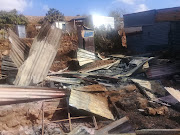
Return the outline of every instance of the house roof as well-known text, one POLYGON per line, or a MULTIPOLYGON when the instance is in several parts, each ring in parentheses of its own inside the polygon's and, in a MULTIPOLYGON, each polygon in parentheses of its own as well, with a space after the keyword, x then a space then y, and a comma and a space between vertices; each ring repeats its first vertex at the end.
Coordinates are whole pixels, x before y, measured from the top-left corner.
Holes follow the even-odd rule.
POLYGON ((65 21, 68 21, 75 20, 87 18, 84 16, 65 16, 65 21))
POLYGON ((25 16, 28 20, 28 22, 34 24, 38 24, 39 21, 45 17, 43 16, 25 16))
MULTIPOLYGON (((25 16, 28 20, 28 22, 34 24, 38 24, 39 21, 45 17, 43 16, 25 16)), ((86 17, 84 16, 64 16, 64 20, 67 22, 72 20, 83 19, 86 17)))

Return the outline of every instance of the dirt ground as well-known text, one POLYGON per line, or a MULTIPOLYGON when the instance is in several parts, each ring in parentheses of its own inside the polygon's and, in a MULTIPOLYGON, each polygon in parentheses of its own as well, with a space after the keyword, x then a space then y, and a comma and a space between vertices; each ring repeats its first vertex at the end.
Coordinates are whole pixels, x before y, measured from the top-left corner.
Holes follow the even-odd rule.
MULTIPOLYGON (((180 128, 180 113, 176 110, 172 109, 171 107, 167 107, 157 103, 154 103, 148 102, 147 98, 142 94, 141 93, 138 88, 135 88, 135 90, 133 86, 130 88, 126 87, 126 88, 121 90, 115 91, 111 91, 105 92, 103 96, 107 96, 110 97, 110 101, 114 103, 115 103, 116 106, 118 110, 121 115, 118 117, 122 117, 126 116, 130 118, 130 123, 134 129, 175 129, 180 128), (142 112, 138 109, 141 109, 146 110, 142 112)), ((118 116, 117 110, 113 110, 114 114, 118 116)), ((99 123, 100 127, 103 123, 99 123)), ((112 103, 110 107, 113 107, 112 103)))
MULTIPOLYGON (((76 52, 78 43, 76 35, 70 35, 64 34, 62 38, 62 40, 58 51, 55 59, 50 69, 52 71, 58 71, 66 68, 67 67, 72 65, 71 61, 76 58, 76 52)), ((2 59, 2 55, 8 55, 9 53, 10 47, 11 45, 8 39, 6 40, 0 40, 0 56, 2 59)), ((31 46, 33 41, 33 39, 31 38, 24 38, 26 39, 21 39, 26 45, 31 46)))

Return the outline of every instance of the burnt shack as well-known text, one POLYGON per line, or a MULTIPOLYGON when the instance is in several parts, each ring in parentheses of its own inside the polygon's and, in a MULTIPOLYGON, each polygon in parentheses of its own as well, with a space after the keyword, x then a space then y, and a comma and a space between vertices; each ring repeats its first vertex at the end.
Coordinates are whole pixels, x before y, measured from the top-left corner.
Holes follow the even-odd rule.
POLYGON ((180 33, 180 7, 174 7, 176 8, 171 8, 156 10, 150 10, 148 11, 124 15, 124 31, 126 32, 127 40, 127 48, 134 53, 145 53, 163 51, 167 51, 167 50, 172 52, 177 55, 180 51, 180 41, 178 37, 179 37, 180 33))

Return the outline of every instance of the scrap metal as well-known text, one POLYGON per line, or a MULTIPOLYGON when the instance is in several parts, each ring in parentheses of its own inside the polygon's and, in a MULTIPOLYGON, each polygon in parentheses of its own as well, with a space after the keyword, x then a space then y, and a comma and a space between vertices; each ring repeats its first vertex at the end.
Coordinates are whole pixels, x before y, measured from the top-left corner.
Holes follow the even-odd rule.
POLYGON ((5 85, 1 85, 0 88, 0 105, 5 105, 10 104, 21 103, 33 101, 48 99, 64 97, 69 96, 69 91, 64 89, 55 89, 51 88, 35 87, 18 87, 5 85))
POLYGON ((96 61, 94 60, 99 60, 99 59, 94 53, 87 51, 83 49, 81 49, 79 48, 77 52, 77 60, 79 61, 79 65, 81 66, 86 64, 89 63, 96 61))
POLYGON ((108 104, 107 98, 105 97, 99 96, 85 92, 75 91, 76 90, 71 90, 71 93, 69 101, 70 106, 75 107, 75 108, 85 110, 98 115, 104 117, 108 119, 113 119, 114 121, 114 117, 109 109, 108 104))
POLYGON ((11 46, 10 55, 9 53, 10 57, 17 67, 19 68, 23 63, 26 59, 28 55, 29 51, 30 48, 20 40, 18 36, 10 29, 8 30, 9 38, 10 43, 11 41, 11 46))
POLYGON ((93 84, 95 85, 91 85, 79 87, 72 89, 74 90, 88 92, 95 92, 100 91, 98 92, 102 91, 100 92, 104 91, 107 91, 106 87, 102 85, 98 84, 93 84))
POLYGON ((16 85, 22 86, 26 86, 36 84, 42 81, 46 77, 58 50, 60 44, 61 34, 62 36, 62 31, 54 26, 47 23, 48 24, 44 24, 38 35, 34 40, 27 59, 19 69, 19 70, 14 83, 16 85))

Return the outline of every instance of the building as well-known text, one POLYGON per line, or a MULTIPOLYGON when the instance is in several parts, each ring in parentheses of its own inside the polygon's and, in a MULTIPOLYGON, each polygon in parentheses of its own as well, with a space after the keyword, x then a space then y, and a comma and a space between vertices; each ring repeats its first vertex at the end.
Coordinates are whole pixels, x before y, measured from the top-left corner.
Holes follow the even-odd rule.
POLYGON ((142 12, 124 15, 124 30, 126 34, 127 44, 127 49, 135 53, 144 53, 161 51, 166 50, 170 50, 174 52, 179 52, 180 50, 180 41, 178 37, 180 36, 180 7, 177 7, 173 8, 163 9, 157 10, 153 10, 142 12))

